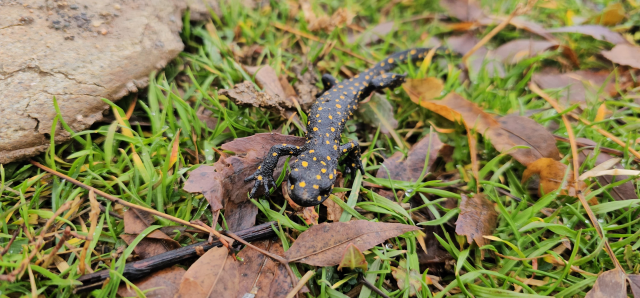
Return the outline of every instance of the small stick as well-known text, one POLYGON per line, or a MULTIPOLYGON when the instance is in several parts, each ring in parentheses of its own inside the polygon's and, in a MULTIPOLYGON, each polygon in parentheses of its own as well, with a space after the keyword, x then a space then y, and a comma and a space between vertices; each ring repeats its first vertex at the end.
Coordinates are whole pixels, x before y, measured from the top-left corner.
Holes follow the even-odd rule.
POLYGON ((378 295, 384 298, 390 298, 389 296, 384 293, 373 284, 368 281, 362 274, 359 274, 358 279, 358 281, 362 283, 365 286, 373 291, 378 295))
POLYGON ((13 233, 11 238, 7 245, 0 253, 0 259, 9 251, 10 247, 16 238, 18 234, 19 230, 20 229, 15 229, 13 233))
POLYGON ((292 298, 296 296, 298 292, 302 289, 307 282, 315 273, 312 269, 304 275, 293 289, 293 290, 288 293, 286 297, 287 298, 292 298))

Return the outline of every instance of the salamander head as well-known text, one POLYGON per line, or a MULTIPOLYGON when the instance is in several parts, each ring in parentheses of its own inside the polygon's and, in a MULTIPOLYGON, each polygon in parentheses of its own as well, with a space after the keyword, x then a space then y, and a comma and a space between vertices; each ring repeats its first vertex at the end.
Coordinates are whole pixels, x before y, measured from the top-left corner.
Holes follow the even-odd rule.
POLYGON ((288 187, 287 192, 291 199, 297 204, 305 207, 318 205, 328 198, 332 191, 335 179, 334 170, 334 163, 329 164, 325 162, 324 165, 319 161, 303 157, 291 164, 288 179, 288 187))

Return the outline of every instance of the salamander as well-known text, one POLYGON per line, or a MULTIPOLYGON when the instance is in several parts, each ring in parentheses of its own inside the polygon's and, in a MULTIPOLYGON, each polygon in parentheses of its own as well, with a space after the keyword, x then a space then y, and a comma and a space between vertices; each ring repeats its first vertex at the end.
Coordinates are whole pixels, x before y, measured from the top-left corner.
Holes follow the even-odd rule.
POLYGON ((408 60, 415 61, 422 60, 427 54, 430 49, 426 48, 416 48, 395 53, 361 73, 347 80, 340 82, 328 74, 323 75, 321 79, 324 89, 316 95, 317 99, 308 114, 306 141, 302 147, 288 144, 278 144, 271 148, 254 174, 246 178, 245 182, 256 180, 250 194, 254 198, 257 191, 262 185, 267 195, 271 186, 276 187, 273 177, 273 173, 280 157, 287 156, 293 156, 289 169, 287 192, 291 199, 300 206, 313 206, 321 203, 328 198, 332 191, 337 172, 340 157, 345 156, 342 162, 346 165, 346 173, 353 172, 358 170, 364 175, 359 146, 357 140, 351 140, 345 144, 341 144, 341 134, 347 121, 356 110, 359 102, 369 96, 372 92, 388 88, 393 89, 405 82, 405 75, 389 72, 399 64, 408 60))

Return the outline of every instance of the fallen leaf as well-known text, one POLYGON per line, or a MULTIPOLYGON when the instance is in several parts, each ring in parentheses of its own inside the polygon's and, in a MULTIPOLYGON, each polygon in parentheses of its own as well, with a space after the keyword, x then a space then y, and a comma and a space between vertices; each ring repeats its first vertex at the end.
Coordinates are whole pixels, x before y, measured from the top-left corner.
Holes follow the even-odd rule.
MULTIPOLYGON (((242 260, 238 265, 239 281, 238 279, 239 289, 237 297, 242 298, 245 294, 250 293, 255 294, 255 298, 285 298, 292 288, 291 281, 286 269, 283 265, 267 257, 263 254, 252 248, 246 247, 237 255, 242 260)), ((277 255, 283 255, 284 251, 281 243, 268 240, 251 243, 257 247, 277 255)))
POLYGON ((219 95, 225 96, 229 98, 239 105, 250 105, 256 107, 275 110, 282 114, 286 108, 292 108, 293 106, 290 102, 283 97, 274 97, 265 92, 261 92, 257 90, 252 82, 248 81, 236 84, 232 89, 223 89, 219 91, 219 95))
POLYGON ((446 10, 449 15, 454 17, 459 20, 464 21, 477 21, 483 19, 487 17, 479 6, 474 3, 476 1, 466 0, 441 0, 440 5, 446 10))
MULTIPOLYGON (((221 146, 223 150, 235 152, 236 156, 221 156, 213 166, 203 165, 190 173, 189 179, 185 183, 184 190, 191 193, 202 193, 208 201, 213 211, 221 210, 227 201, 238 203, 248 200, 247 194, 254 185, 254 181, 244 182, 244 179, 254 173, 266 154, 273 145, 285 143, 302 146, 306 139, 301 137, 290 136, 272 133, 261 133, 248 137, 236 139, 221 146)), ((286 159, 281 158, 274 172, 274 181, 279 176, 286 159)), ((257 194, 261 195, 263 190, 259 189, 257 194)))
POLYGON ((384 22, 377 25, 359 34, 349 36, 347 40, 350 44, 360 40, 360 44, 364 46, 374 43, 380 40, 388 34, 394 30, 394 24, 394 21, 384 22))
POLYGON ((615 77, 610 75, 611 71, 602 70, 597 72, 586 70, 560 74, 556 71, 552 69, 546 69, 541 72, 533 74, 532 79, 535 83, 543 89, 547 89, 566 88, 566 90, 561 90, 558 96, 559 103, 567 106, 576 103, 582 104, 587 102, 587 98, 594 100, 603 99, 607 96, 613 96, 618 93, 615 84, 615 77), (598 91, 604 84, 604 89, 600 94, 598 91))
POLYGON ((612 158, 595 166, 595 167, 584 173, 580 175, 578 179, 580 180, 584 180, 591 177, 594 177, 598 176, 597 174, 603 171, 611 169, 614 166, 622 159, 620 158, 612 158))
POLYGON ((627 296, 626 275, 624 271, 618 268, 610 270, 600 274, 593 287, 585 296, 587 298, 626 298, 627 296))
POLYGON ((318 223, 319 216, 317 212, 315 211, 315 207, 304 207, 302 210, 302 217, 306 224, 309 225, 317 225, 318 223))
POLYGON ((513 40, 502 45, 492 52, 492 55, 506 64, 515 64, 524 59, 533 57, 549 49, 557 46, 556 43, 545 41, 525 39, 520 39, 516 40, 513 40))
POLYGON ((225 220, 227 224, 229 231, 234 232, 250 228, 255 226, 256 217, 258 213, 258 207, 249 200, 243 202, 237 203, 233 201, 228 201, 225 206, 224 210, 225 220))
POLYGON ((549 34, 547 30, 542 26, 534 21, 528 20, 521 16, 517 16, 510 19, 510 24, 519 29, 523 29, 546 39, 555 43, 555 39, 553 35, 549 34))
POLYGON ((396 129, 398 125, 393 108, 393 107, 386 98, 386 95, 374 93, 368 102, 359 104, 358 109, 358 119, 362 120, 362 121, 375 127, 380 127, 380 131, 385 134, 389 134, 396 129))
POLYGON ((437 133, 431 133, 424 137, 410 149, 405 159, 403 152, 396 151, 392 156, 384 160, 383 166, 378 169, 375 177, 385 179, 389 177, 388 172, 392 180, 397 180, 401 181, 414 182, 423 177, 420 177, 425 167, 425 163, 428 153, 428 163, 426 166, 425 174, 429 173, 440 152, 444 145, 440 140, 437 133))
POLYGON ((270 96, 275 100, 279 102, 285 102, 289 104, 287 108, 293 107, 293 103, 288 101, 285 92, 275 71, 271 66, 267 65, 253 66, 248 66, 244 65, 242 66, 247 72, 247 73, 254 77, 256 84, 261 88, 270 96))
MULTIPOLYGON (((182 267, 174 266, 154 272, 133 283, 142 291, 154 289, 145 293, 145 296, 149 298, 173 298, 178 291, 181 280, 186 271, 182 267)), ((122 283, 119 287, 117 293, 121 297, 136 297, 137 293, 132 288, 128 288, 126 284, 122 283)))
POLYGON ((636 297, 640 297, 640 275, 634 274, 630 274, 626 276, 628 277, 629 283, 631 287, 632 292, 635 298, 636 297))
POLYGON ((316 73, 313 69, 314 65, 309 62, 306 66, 302 65, 294 65, 291 67, 295 74, 297 79, 293 85, 294 88, 298 96, 297 100, 300 105, 304 111, 308 111, 316 100, 315 96, 320 90, 316 85, 317 80, 316 73))
POLYGON ((523 172, 523 176, 521 182, 523 185, 534 175, 538 175, 540 178, 540 182, 538 194, 541 196, 556 190, 560 189, 562 195, 576 196, 578 192, 576 191, 586 189, 586 184, 582 181, 578 181, 576 185, 572 171, 569 171, 566 184, 562 184, 563 179, 568 166, 556 160, 548 158, 542 158, 527 166, 526 170, 523 172))
POLYGON ((546 157, 559 159, 559 154, 555 145, 555 141, 552 135, 546 131, 546 129, 532 120, 523 117, 515 116, 504 117, 498 121, 475 104, 452 92, 440 100, 422 101, 420 105, 446 118, 451 121, 462 121, 465 126, 475 129, 491 142, 496 149, 500 152, 509 154, 522 164, 527 165, 532 163, 542 157, 546 157), (515 145, 526 145, 532 147, 532 149, 523 149, 511 150, 515 145))
POLYGON ((621 3, 611 3, 598 15, 595 16, 590 19, 590 22, 593 23, 606 26, 613 26, 618 24, 623 21, 626 17, 624 8, 621 3))
POLYGON ((592 177, 607 176, 620 176, 624 175, 635 176, 640 175, 640 171, 634 170, 616 169, 612 169, 614 170, 605 170, 593 173, 589 173, 591 174, 583 176, 584 179, 592 177))
POLYGON ((423 101, 428 100, 432 100, 437 97, 441 96, 442 91, 444 88, 444 83, 440 79, 432 77, 417 79, 406 79, 406 82, 402 86, 405 91, 410 97, 410 98, 414 103, 419 104, 423 101))
POLYGON ((174 297, 179 298, 223 297, 237 297, 239 285, 238 262, 235 261, 232 255, 230 255, 225 247, 215 247, 208 251, 193 264, 182 277, 178 293, 174 297))
POLYGON ((308 264, 314 266, 334 266, 340 263, 342 255, 348 244, 352 243, 357 246, 360 251, 366 250, 390 238, 395 237, 410 231, 418 230, 419 228, 414 226, 394 223, 372 222, 365 220, 357 220, 353 221, 345 222, 324 223, 313 226, 301 234, 285 254, 286 259, 291 262, 298 262, 308 264))
MULTIPOLYGON (((482 194, 476 194, 470 197, 463 194, 461 194, 462 199, 460 203, 460 213, 456 222, 456 234, 463 236, 466 236, 467 241, 470 245, 474 240, 479 247, 480 247, 486 244, 484 236, 487 235, 492 235, 496 227, 498 214, 495 210, 493 203, 482 194)), ((481 251, 482 257, 484 256, 483 251, 481 251)))
MULTIPOLYGON (((504 66, 496 59, 488 55, 489 51, 486 47, 482 46, 469 57, 465 66, 469 72, 469 76, 473 81, 478 75, 480 71, 484 68, 490 78, 496 75, 499 77, 504 77, 505 73, 504 66)), ((447 46, 453 51, 462 55, 464 55, 472 49, 479 41, 471 31, 462 35, 450 37, 446 42, 447 46)))
MULTIPOLYGON (((135 253, 142 259, 144 259, 163 253, 176 249, 181 248, 181 245, 176 241, 159 230, 154 230, 138 243, 134 250, 135 253)), ((132 208, 125 212, 124 217, 124 233, 119 236, 128 244, 131 244, 136 237, 147 228, 152 225, 155 220, 150 213, 132 208)))
POLYGON ((359 249, 353 243, 349 243, 346 248, 343 254, 342 260, 340 262, 338 266, 338 271, 341 271, 342 268, 347 268, 354 271, 355 268, 359 268, 365 271, 368 269, 368 264, 365 257, 359 249))
MULTIPOLYGON (((404 290, 407 286, 407 281, 408 279, 409 293, 410 298, 416 295, 422 288, 422 284, 421 282, 422 276, 418 270, 414 269, 409 270, 409 273, 407 273, 406 264, 406 260, 402 259, 399 263, 398 267, 391 266, 391 271, 393 276, 397 283, 397 285, 400 290, 404 290)), ((431 284, 426 281, 425 281, 426 284, 431 284)))
POLYGON ((602 51, 601 53, 604 57, 613 62, 621 65, 625 65, 630 66, 637 69, 640 69, 640 47, 629 44, 619 44, 609 51, 602 51))
POLYGON ((580 25, 578 26, 572 26, 549 29, 545 30, 550 33, 577 33, 582 34, 589 35, 596 39, 606 41, 615 44, 628 44, 628 43, 621 34, 613 31, 606 27, 599 25, 580 25))

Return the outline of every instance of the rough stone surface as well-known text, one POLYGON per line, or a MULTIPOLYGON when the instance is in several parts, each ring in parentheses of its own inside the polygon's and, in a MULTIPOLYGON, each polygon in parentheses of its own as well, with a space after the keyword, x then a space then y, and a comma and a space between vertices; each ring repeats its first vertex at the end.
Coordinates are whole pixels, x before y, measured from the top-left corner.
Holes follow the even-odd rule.
MULTIPOLYGON (((100 98, 105 98, 114 101, 147 85, 149 73, 161 69, 184 48, 178 32, 182 29, 182 14, 188 2, 193 3, 199 0, 69 0, 65 1, 27 0, 0 0, 0 163, 6 163, 32 156, 47 150, 52 123, 55 116, 52 98, 56 96, 65 120, 75 132, 82 130, 101 118, 107 106, 100 98)), ((59 128, 55 137, 56 142, 69 140, 69 134, 59 128)), ((202 11, 195 11, 197 15, 202 16, 202 11)))

